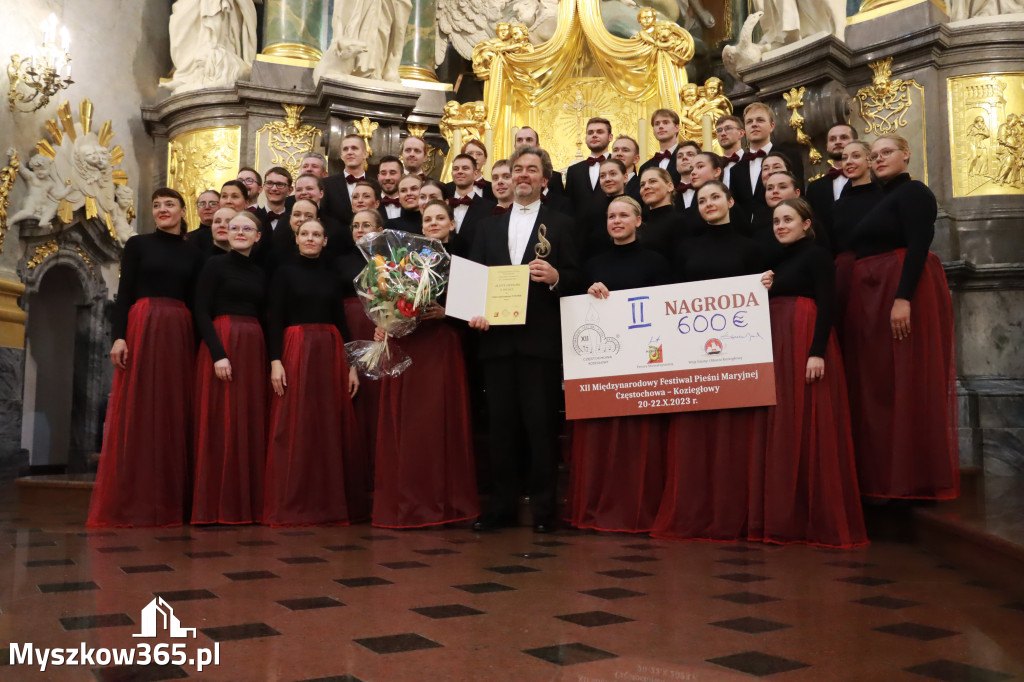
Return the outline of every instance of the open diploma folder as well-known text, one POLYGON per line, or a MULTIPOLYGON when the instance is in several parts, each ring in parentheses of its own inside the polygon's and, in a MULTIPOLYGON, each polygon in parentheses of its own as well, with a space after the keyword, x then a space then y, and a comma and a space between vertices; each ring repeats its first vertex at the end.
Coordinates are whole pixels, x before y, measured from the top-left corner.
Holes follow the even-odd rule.
POLYGON ((491 325, 525 325, 529 284, 529 265, 495 266, 489 267, 454 255, 451 259, 446 307, 446 316, 469 321, 473 317, 484 316, 491 325))

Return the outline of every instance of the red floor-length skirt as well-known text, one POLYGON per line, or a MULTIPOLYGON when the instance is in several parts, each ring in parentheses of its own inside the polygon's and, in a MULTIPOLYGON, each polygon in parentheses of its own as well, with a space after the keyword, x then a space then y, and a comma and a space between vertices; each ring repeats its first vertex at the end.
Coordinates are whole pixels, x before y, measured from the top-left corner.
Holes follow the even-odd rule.
POLYGON ((264 502, 264 523, 274 526, 327 525, 348 525, 350 519, 345 472, 346 450, 362 448, 348 389, 348 366, 340 334, 335 326, 324 324, 306 324, 285 328, 282 357, 287 385, 284 396, 272 395, 271 400, 264 502))
POLYGON ((863 519, 849 419, 847 390, 841 356, 835 334, 831 334, 824 356, 825 370, 823 380, 806 384, 806 366, 814 333, 817 309, 814 300, 803 297, 771 298, 770 304, 777 404, 768 409, 768 435, 763 466, 763 487, 751 491, 751 537, 760 536, 763 541, 782 544, 801 543, 840 548, 850 548, 868 543, 863 519))
POLYGON ((835 259, 835 302, 836 306, 835 325, 837 340, 841 343, 844 337, 845 319, 846 311, 848 307, 853 269, 856 263, 856 258, 854 252, 846 251, 838 254, 835 259))
POLYGON ((623 532, 649 532, 653 527, 665 485, 665 468, 668 422, 666 415, 651 415, 579 420, 572 421, 572 451, 568 460, 570 464, 569 501, 567 507, 567 521, 576 528, 623 532))
POLYGON ((191 313, 183 302, 168 298, 143 298, 134 303, 129 312, 127 329, 128 359, 126 370, 115 369, 111 397, 108 405, 101 459, 91 501, 87 525, 95 527, 178 526, 187 520, 187 508, 191 493, 189 477, 189 442, 195 346, 191 313))
POLYGON ((763 461, 768 408, 756 407, 681 413, 669 417, 665 486, 658 512, 651 533, 654 537, 724 541, 747 540, 749 533, 749 498, 753 463, 763 461))
POLYGON ((467 382, 459 334, 454 327, 444 321, 425 321, 410 335, 397 341, 413 362, 400 376, 382 380, 380 411, 377 434, 373 515, 373 525, 394 528, 414 528, 467 520, 479 515, 467 382))
MULTIPOLYGON (((346 458, 346 476, 350 483, 350 488, 360 487, 362 493, 361 498, 367 502, 358 518, 365 519, 368 513, 369 494, 373 487, 373 460, 371 456, 376 439, 378 416, 380 403, 381 381, 361 376, 359 390, 353 402, 357 423, 362 435, 362 442, 368 444, 366 448, 346 458), (361 459, 354 459, 357 454, 361 459)), ((357 297, 345 298, 346 320, 353 340, 373 340, 375 324, 369 319, 361 302, 357 297)))
POLYGON ((267 359, 262 327, 255 317, 225 315, 215 318, 213 324, 231 363, 232 377, 230 382, 216 378, 210 353, 205 343, 200 345, 195 378, 195 436, 194 441, 195 465, 192 512, 192 523, 223 523, 230 524, 259 523, 262 519, 264 470, 266 458, 267 359))
POLYGON ((901 342, 892 338, 890 316, 903 265, 905 249, 859 259, 855 265, 846 316, 843 349, 850 400, 851 418, 861 495, 890 498, 950 499, 959 496, 959 469, 952 301, 940 260, 930 252, 911 304, 911 334, 901 342))

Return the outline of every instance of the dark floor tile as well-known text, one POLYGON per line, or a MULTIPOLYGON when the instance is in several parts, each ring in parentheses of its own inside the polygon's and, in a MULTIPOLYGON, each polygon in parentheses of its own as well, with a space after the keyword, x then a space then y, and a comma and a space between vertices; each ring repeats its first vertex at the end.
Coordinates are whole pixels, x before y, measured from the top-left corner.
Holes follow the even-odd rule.
POLYGON ((452 604, 448 605, 443 605, 413 608, 410 610, 421 615, 434 619, 443 619, 484 614, 485 612, 460 604, 452 604))
POLYGON ((185 556, 186 556, 192 559, 227 558, 232 556, 231 554, 223 551, 199 551, 197 552, 185 552, 185 556))
POLYGON ((389 562, 379 563, 380 566, 393 570, 399 570, 421 568, 426 568, 430 565, 417 561, 398 561, 394 562, 389 562))
POLYGON ((485 567, 485 570, 504 575, 538 572, 540 570, 529 566, 515 565, 508 565, 504 566, 485 567))
POLYGON ((982 589, 990 590, 994 590, 998 589, 996 585, 989 581, 982 579, 976 579, 964 582, 963 585, 972 587, 976 587, 982 589))
POLYGON ((515 588, 498 583, 492 582, 485 582, 481 583, 455 585, 451 587, 473 594, 480 594, 497 592, 510 591, 514 590, 515 588))
POLYGON ((199 628, 201 632, 215 642, 223 642, 266 637, 277 636, 282 634, 264 623, 247 623, 234 625, 205 628, 199 628))
POLYGON ((415 552, 427 556, 436 556, 457 554, 461 553, 456 550, 445 548, 438 548, 434 549, 422 549, 412 550, 415 552))
POLYGON ((58 542, 51 540, 31 540, 27 541, 10 543, 12 548, 29 548, 52 547, 57 546, 58 542))
POLYGON ((760 634, 773 631, 791 628, 791 625, 753 617, 743 617, 734 619, 720 621, 709 623, 709 625, 745 633, 748 634, 760 634))
POLYGON ((570 643, 527 650, 522 652, 540 659, 557 665, 564 666, 585 663, 617 657, 615 654, 580 643, 570 643))
POLYGON ((763 551, 758 547, 752 547, 744 545, 729 545, 718 548, 720 551, 724 551, 738 553, 743 553, 758 552, 763 551))
POLYGON ((310 530, 283 530, 278 532, 278 535, 288 537, 303 537, 315 535, 315 532, 310 530))
POLYGON ((781 601, 781 599, 773 596, 750 592, 738 592, 714 596, 713 598, 727 601, 738 604, 750 605, 781 601))
POLYGON ((522 553, 516 553, 512 555, 519 558, 532 559, 553 558, 557 556, 557 555, 551 553, 543 552, 526 552, 522 553))
POLYGON ((266 546, 273 546, 279 544, 273 541, 265 540, 246 540, 244 541, 240 541, 237 543, 241 546, 253 547, 266 546))
POLYGON ((335 582, 347 587, 353 588, 370 586, 387 585, 393 584, 393 582, 376 576, 369 576, 363 577, 341 579, 336 579, 335 582))
POLYGON ((921 602, 891 597, 886 595, 878 595, 878 596, 854 600, 855 603, 881 608, 896 610, 921 605, 921 602))
POLYGON ((122 613, 110 614, 62 617, 59 620, 66 631, 134 625, 134 622, 128 614, 122 613))
POLYGON ((911 622, 902 622, 895 624, 873 628, 876 631, 922 641, 931 641, 961 634, 958 632, 911 622))
POLYGON ((414 633, 393 635, 359 639, 353 640, 358 644, 378 654, 391 654, 426 649, 439 648, 443 645, 414 633))
POLYGON ((186 671, 177 665, 158 665, 152 664, 143 666, 139 665, 115 666, 91 670, 98 682, 159 682, 165 680, 185 679, 189 677, 186 671))
POLYGON ((840 578, 836 579, 837 581, 866 586, 878 586, 892 584, 896 581, 888 579, 868 576, 849 576, 851 577, 840 578))
POLYGON ((75 533, 78 537, 89 538, 106 537, 110 537, 118 535, 115 531, 90 531, 86 532, 75 533))
POLYGON ((996 682, 1013 679, 1012 675, 948 660, 937 660, 931 662, 906 668, 904 670, 913 674, 935 680, 939 680, 943 682, 996 682))
POLYGON ((936 564, 935 568, 943 570, 956 571, 960 570, 960 567, 958 565, 947 562, 936 564))
POLYGON ((171 572, 175 571, 172 567, 166 564, 155 564, 151 565, 138 565, 124 566, 120 567, 121 571, 126 574, 136 574, 162 572, 171 572))
POLYGON ((716 563, 737 566, 742 566, 761 565, 766 563, 765 561, 758 559, 749 559, 740 557, 738 558, 716 560, 716 563))
POLYGON ((771 577, 762 575, 742 572, 738 573, 724 574, 713 576, 717 578, 742 583, 749 583, 766 581, 772 579, 771 577))
POLYGON ((571 544, 571 543, 566 542, 558 540, 540 540, 532 543, 533 545, 541 547, 552 547, 567 546, 571 544))
POLYGON ((1017 600, 1019 601, 1012 602, 1005 604, 1001 605, 1002 608, 1016 610, 1024 612, 1024 600, 1017 600))
POLYGON ((94 548, 94 551, 105 554, 138 552, 142 549, 137 546, 113 546, 109 547, 94 548))
POLYGON ((661 547, 657 545, 650 543, 637 543, 633 544, 623 545, 623 548, 627 549, 640 550, 650 550, 661 549, 661 547))
POLYGON ((653 562, 661 560, 657 557, 646 555, 627 555, 623 556, 610 557, 613 560, 631 563, 638 563, 653 562))
POLYGON ((164 536, 154 537, 153 539, 157 541, 164 542, 188 542, 194 539, 191 535, 186 534, 182 535, 168 536, 164 536))
POLYGON ((655 574, 631 569, 617 569, 615 570, 599 571, 598 574, 621 579, 631 579, 645 577, 649 577, 655 574))
POLYGON ((101 588, 93 581, 85 581, 83 582, 64 582, 40 584, 38 588, 41 593, 58 593, 97 590, 101 588))
POLYGON ((293 611, 319 609, 345 606, 345 604, 330 597, 310 597, 308 598, 297 598, 277 601, 277 603, 293 611))
POLYGON ((355 551, 364 550, 367 548, 359 545, 351 544, 346 544, 342 545, 338 545, 324 546, 324 549, 334 552, 355 551))
POLYGON ((220 598, 217 595, 206 589, 192 589, 188 590, 184 590, 160 592, 153 592, 154 596, 160 597, 167 602, 190 601, 212 599, 220 598))
POLYGON ((45 559, 41 560, 30 560, 23 563, 26 568, 31 568, 50 567, 75 565, 74 561, 70 559, 45 559))
POLYGON ((474 538, 452 538, 446 540, 447 543, 456 545, 467 544, 479 544, 481 540, 474 538))
POLYGON ((640 592, 617 587, 609 587, 583 591, 579 593, 602 599, 611 600, 640 596, 645 596, 645 593, 640 592))
POLYGON ((278 561, 291 565, 299 565, 310 564, 327 563, 327 560, 318 556, 298 556, 294 557, 282 557, 278 558, 278 561))
POLYGON ((826 562, 824 565, 835 567, 856 569, 854 568, 870 568, 877 567, 877 564, 868 562, 850 561, 843 560, 845 561, 838 561, 826 562))
POLYGON ((263 570, 257 571, 245 571, 224 573, 223 575, 233 581, 243 581, 269 579, 279 578, 280 576, 269 571, 263 570))
POLYGON ((375 541, 381 541, 394 540, 398 539, 397 536, 385 534, 368 534, 370 535, 361 536, 361 539, 375 541))
POLYGON ((585 627, 596 627, 629 622, 633 622, 633 619, 603 611, 591 611, 585 612, 555 616, 558 619, 576 624, 585 627))
POLYGON ((363 682, 358 678, 346 674, 346 675, 304 679, 297 682, 363 682))
POLYGON ((240 527, 236 525, 210 525, 208 526, 199 526, 194 528, 195 531, 205 533, 228 532, 236 532, 240 527))
POLYGON ((706 659, 707 662, 755 676, 765 676, 794 670, 802 668, 809 667, 808 664, 756 651, 749 651, 727 656, 710 659, 706 659))

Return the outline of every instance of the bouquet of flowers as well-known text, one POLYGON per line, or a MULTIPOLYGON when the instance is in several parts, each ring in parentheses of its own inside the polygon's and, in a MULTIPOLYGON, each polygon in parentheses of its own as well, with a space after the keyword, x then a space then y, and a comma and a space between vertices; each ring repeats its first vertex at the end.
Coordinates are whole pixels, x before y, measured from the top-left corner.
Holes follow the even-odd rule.
POLYGON ((411 359, 399 349, 389 346, 389 337, 401 337, 410 333, 417 327, 419 310, 425 305, 434 302, 446 289, 450 258, 439 241, 422 236, 394 230, 385 230, 368 234, 358 240, 357 245, 367 261, 367 265, 354 280, 355 289, 369 318, 386 332, 384 341, 355 341, 345 344, 350 360, 365 375, 377 379, 387 376, 399 376, 411 363, 411 359))

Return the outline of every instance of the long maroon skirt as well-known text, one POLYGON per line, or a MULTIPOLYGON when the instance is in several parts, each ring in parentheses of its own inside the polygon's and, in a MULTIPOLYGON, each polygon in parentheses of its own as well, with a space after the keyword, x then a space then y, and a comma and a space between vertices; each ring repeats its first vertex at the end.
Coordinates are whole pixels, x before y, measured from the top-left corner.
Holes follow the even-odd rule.
POLYGON ((806 384, 806 366, 814 333, 817 309, 813 299, 801 297, 771 298, 770 304, 777 404, 769 408, 768 431, 762 488, 751 493, 751 535, 759 531, 763 541, 782 544, 801 543, 842 548, 868 544, 862 513, 850 427, 846 385, 841 356, 835 334, 831 334, 824 356, 825 372, 823 380, 806 384))
MULTIPOLYGON (((368 501, 370 492, 373 488, 373 461, 371 456, 376 439, 377 425, 380 402, 381 382, 361 376, 359 389, 353 401, 356 419, 362 436, 362 442, 368 446, 346 460, 346 475, 351 487, 359 486, 362 492, 361 498, 368 501), (362 459, 356 460, 354 455, 359 455, 362 459)), ((355 297, 345 298, 345 308, 346 320, 353 340, 373 340, 375 325, 368 317, 359 299, 355 297)), ((364 509, 358 518, 365 518, 368 512, 368 507, 364 509)))
POLYGON ((836 305, 835 324, 837 339, 841 342, 844 337, 845 317, 849 299, 854 266, 857 262, 854 252, 847 251, 838 254, 835 259, 835 301, 836 305))
POLYGON ((579 420, 572 422, 572 451, 569 460, 570 466, 569 501, 566 520, 576 528, 624 532, 649 532, 654 524, 665 485, 665 470, 668 418, 663 415, 651 415, 579 420))
POLYGON ((324 524, 347 525, 352 518, 348 506, 345 470, 346 450, 362 448, 348 389, 348 366, 340 334, 332 324, 304 324, 286 328, 282 356, 287 386, 283 397, 272 393, 264 502, 264 523, 274 526, 291 526, 324 524))
POLYGON ((754 463, 763 462, 767 420, 767 407, 677 413, 669 417, 665 486, 658 512, 651 533, 655 537, 720 541, 747 540, 749 533, 749 496, 752 485, 751 478, 757 479, 758 472, 751 470, 754 463))
POLYGON ((893 339, 889 320, 903 265, 905 248, 856 261, 846 319, 843 349, 849 391, 852 429, 862 495, 891 498, 952 499, 959 495, 958 427, 952 304, 946 278, 939 259, 930 253, 911 304, 911 335, 902 341, 893 339))
POLYGON ((467 382, 458 331, 444 321, 425 321, 410 335, 400 339, 401 348, 413 362, 399 377, 382 380, 376 451, 373 525, 394 528, 414 528, 467 520, 479 515, 467 382))
POLYGON ((224 315, 215 318, 213 324, 231 363, 232 377, 230 383, 216 378, 210 351, 204 342, 200 347, 195 378, 195 467, 193 491, 192 523, 257 523, 262 520, 263 482, 266 453, 267 362, 264 338, 260 322, 254 317, 224 315))
POLYGON ((95 527, 179 526, 187 519, 187 505, 191 495, 189 480, 189 440, 195 346, 191 313, 183 302, 168 298, 143 298, 134 303, 129 312, 127 329, 128 359, 126 370, 115 369, 111 397, 108 405, 101 459, 91 502, 87 525, 95 527))

